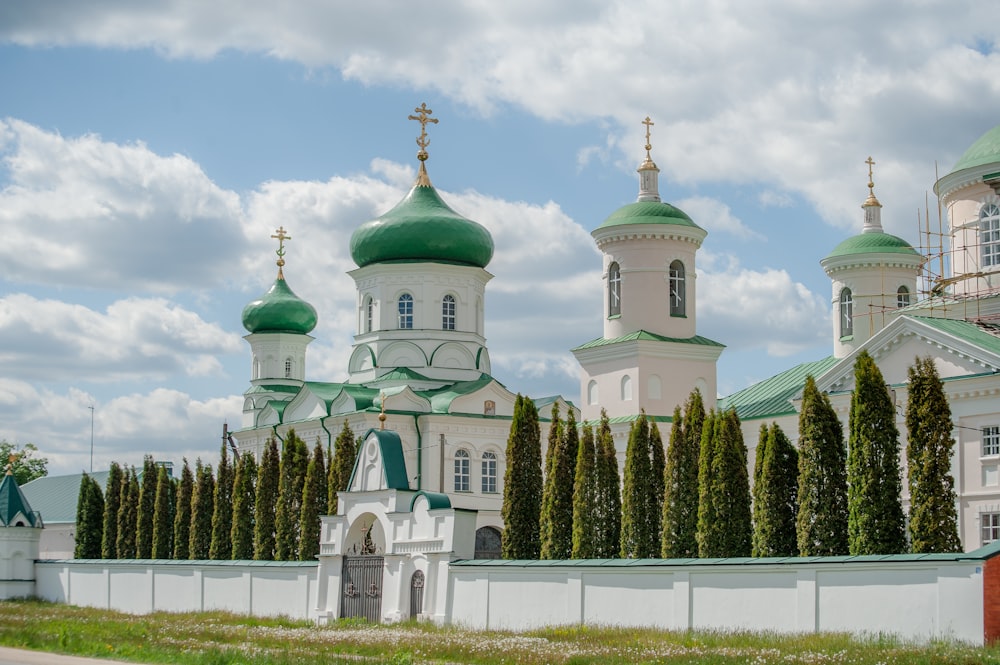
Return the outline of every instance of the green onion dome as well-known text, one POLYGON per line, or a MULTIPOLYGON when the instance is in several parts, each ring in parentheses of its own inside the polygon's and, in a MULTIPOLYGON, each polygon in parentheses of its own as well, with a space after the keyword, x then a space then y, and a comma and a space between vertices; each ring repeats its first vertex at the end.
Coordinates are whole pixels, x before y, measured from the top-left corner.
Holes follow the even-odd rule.
POLYGON ((281 332, 307 334, 313 330, 317 323, 317 313, 312 305, 298 297, 288 286, 283 276, 280 274, 268 291, 260 298, 251 302, 243 309, 242 316, 243 325, 250 333, 281 332))
POLYGON ((697 229, 701 228, 684 212, 678 208, 668 203, 657 201, 640 201, 622 206, 607 217, 597 229, 603 229, 611 227, 629 225, 652 224, 669 225, 691 227, 697 229))
POLYGON ((984 134, 969 147, 949 173, 954 173, 966 169, 1000 162, 1000 124, 984 134))
POLYGON ((824 260, 839 257, 862 254, 896 254, 918 256, 920 255, 907 241, 896 236, 880 232, 873 233, 862 233, 848 238, 840 243, 826 256, 824 260))
POLYGON ((388 212, 356 229, 352 235, 350 249, 353 260, 360 267, 383 262, 434 262, 486 267, 493 256, 494 246, 490 232, 481 225, 458 214, 443 201, 432 186, 417 183, 403 200, 388 212))

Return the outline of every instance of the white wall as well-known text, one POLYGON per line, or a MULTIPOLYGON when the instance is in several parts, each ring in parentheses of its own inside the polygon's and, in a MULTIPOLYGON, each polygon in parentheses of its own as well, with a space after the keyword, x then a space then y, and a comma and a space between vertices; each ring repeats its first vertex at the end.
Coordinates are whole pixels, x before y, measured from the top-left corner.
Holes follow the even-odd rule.
POLYGON ((574 624, 641 626, 670 629, 755 630, 786 632, 844 631, 857 634, 885 632, 920 641, 941 637, 981 644, 984 638, 982 561, 895 559, 884 561, 854 561, 841 556, 836 562, 801 559, 779 564, 733 562, 678 564, 642 562, 585 565, 505 562, 452 564, 449 594, 449 618, 452 623, 476 629, 526 629, 549 625, 574 624))
POLYGON ((138 614, 160 611, 186 611, 221 610, 256 616, 288 616, 294 618, 310 618, 316 601, 316 562, 227 562, 81 560, 40 562, 36 564, 36 595, 42 599, 76 605, 111 609, 138 614))

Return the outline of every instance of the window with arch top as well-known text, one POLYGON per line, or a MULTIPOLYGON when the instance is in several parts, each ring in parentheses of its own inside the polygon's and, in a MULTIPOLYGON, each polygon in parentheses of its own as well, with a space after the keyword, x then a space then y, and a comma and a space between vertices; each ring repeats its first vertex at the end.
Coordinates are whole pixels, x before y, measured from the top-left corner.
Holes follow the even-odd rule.
POLYGON ((442 301, 442 329, 447 330, 456 330, 456 301, 454 296, 450 295, 445 295, 442 301))
POLYGON ((413 329, 413 318, 414 308, 413 297, 408 293, 403 293, 398 300, 398 329, 413 329))
POLYGON ((979 225, 981 253, 981 267, 987 267, 1000 265, 1000 206, 990 202, 981 209, 979 217, 979 225))
POLYGON ((609 309, 608 307, 609 316, 616 316, 621 314, 621 276, 619 264, 613 261, 609 266, 608 271, 608 297, 609 309))
POLYGON ((466 492, 470 491, 470 456, 467 450, 463 449, 459 449, 455 454, 454 467, 454 490, 458 492, 466 492))
POLYGON ((286 358, 284 364, 284 378, 291 378, 292 376, 293 362, 291 358, 286 358))
POLYGON ((483 453, 482 460, 482 479, 481 484, 483 493, 497 493, 497 479, 498 475, 497 468, 497 455, 490 451, 483 453))
POLYGON ((853 299, 851 289, 845 288, 840 291, 839 302, 840 336, 845 337, 853 334, 853 299))
POLYGON ((373 300, 371 296, 368 296, 365 301, 364 312, 365 319, 364 332, 371 332, 373 328, 373 300))
POLYGON ((683 264, 680 260, 674 260, 669 267, 670 316, 685 316, 686 298, 685 275, 685 269, 683 264))
POLYGON ((910 305, 910 292, 906 286, 900 286, 897 291, 897 308, 901 308, 906 307, 910 305))

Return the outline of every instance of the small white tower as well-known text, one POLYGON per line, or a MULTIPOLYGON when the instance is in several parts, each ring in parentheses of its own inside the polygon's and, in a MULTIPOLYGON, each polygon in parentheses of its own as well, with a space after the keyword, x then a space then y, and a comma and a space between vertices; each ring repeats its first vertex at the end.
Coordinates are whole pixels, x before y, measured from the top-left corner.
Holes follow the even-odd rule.
POLYGON ((846 239, 820 262, 832 282, 833 355, 838 358, 845 357, 883 328, 895 317, 898 311, 916 302, 916 281, 923 258, 907 241, 884 232, 881 221, 881 203, 875 198, 872 168, 875 162, 870 157, 865 161, 869 168, 869 194, 862 206, 864 213, 864 226, 861 234, 846 239))

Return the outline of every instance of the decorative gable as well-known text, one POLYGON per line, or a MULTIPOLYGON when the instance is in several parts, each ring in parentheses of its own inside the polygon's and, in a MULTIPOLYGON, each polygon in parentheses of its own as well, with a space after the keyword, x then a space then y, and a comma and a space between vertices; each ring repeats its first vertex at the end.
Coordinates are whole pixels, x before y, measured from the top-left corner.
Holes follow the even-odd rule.
POLYGON ((388 430, 376 430, 372 429, 365 434, 348 487, 349 492, 366 492, 391 489, 410 490, 400 437, 396 432, 388 430))
POLYGON ((448 414, 475 414, 480 415, 513 416, 514 404, 516 400, 516 396, 496 381, 492 381, 481 388, 467 394, 458 396, 453 399, 448 407, 448 414))

